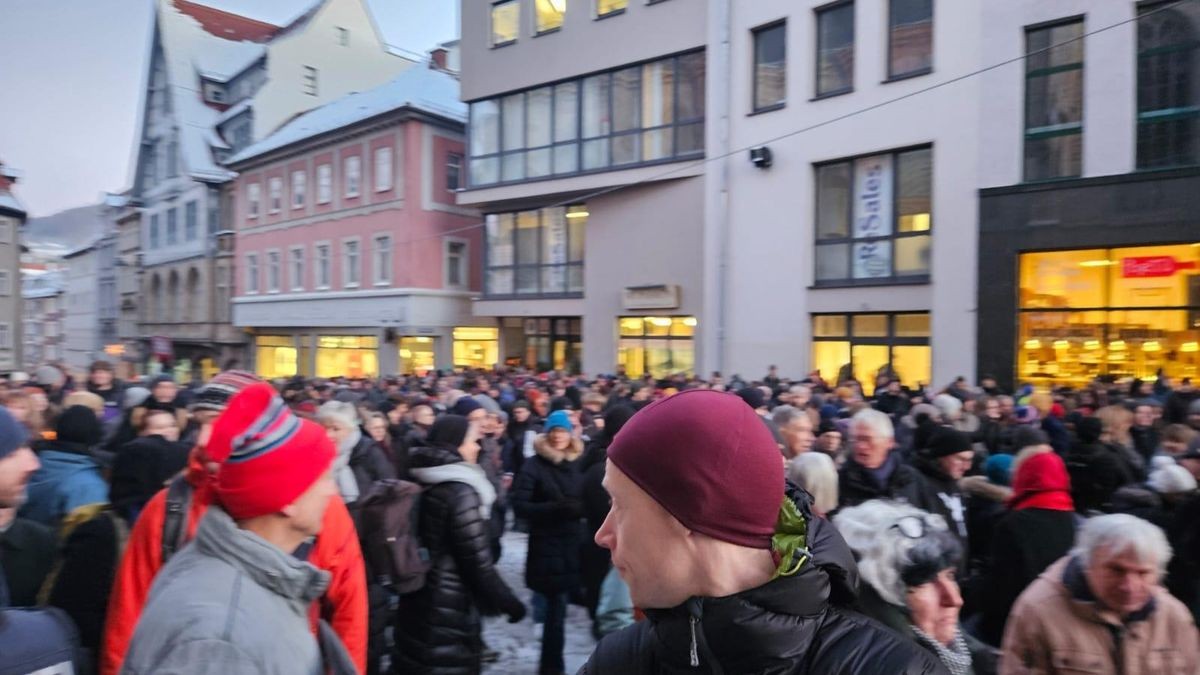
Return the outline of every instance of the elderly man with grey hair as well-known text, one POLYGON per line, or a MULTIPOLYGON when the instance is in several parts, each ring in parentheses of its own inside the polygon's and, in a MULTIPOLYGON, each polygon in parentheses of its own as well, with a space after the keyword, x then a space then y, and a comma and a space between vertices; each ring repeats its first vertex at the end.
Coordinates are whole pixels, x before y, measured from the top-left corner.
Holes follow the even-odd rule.
POLYGON ((778 406, 772 413, 771 420, 777 428, 783 441, 782 450, 785 457, 789 460, 811 450, 815 439, 812 419, 805 410, 789 405, 778 406))
POLYGON ((926 490, 920 472, 904 462, 894 450, 896 445, 893 423, 887 415, 874 409, 866 409, 858 412, 851 418, 848 443, 850 454, 839 473, 839 505, 843 508, 860 504, 873 499, 887 499, 909 503, 919 508, 930 510, 930 505, 925 503, 926 490))
POLYGON ((1179 675, 1195 673, 1200 659, 1200 635, 1187 608, 1158 583, 1173 553, 1162 530, 1150 523, 1125 513, 1093 517, 1083 527, 1070 554, 1052 565, 1020 595, 1009 617, 1003 638, 1001 675, 1092 673, 1134 675, 1179 675))

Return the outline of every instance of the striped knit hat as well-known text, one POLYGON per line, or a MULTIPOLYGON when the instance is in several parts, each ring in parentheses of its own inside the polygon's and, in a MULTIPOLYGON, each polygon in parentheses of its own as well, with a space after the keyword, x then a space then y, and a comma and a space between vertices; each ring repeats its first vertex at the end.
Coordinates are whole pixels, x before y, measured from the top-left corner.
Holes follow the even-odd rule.
POLYGON ((221 412, 225 409, 229 402, 230 398, 243 389, 262 380, 253 374, 248 372, 237 370, 228 370, 217 375, 197 391, 189 407, 190 411, 205 410, 221 412))
POLYGON ((227 408, 215 422, 207 452, 213 460, 222 463, 216 478, 216 497, 235 521, 275 513, 296 500, 328 470, 335 456, 335 448, 320 425, 295 416, 269 384, 260 382, 247 387, 232 397, 227 408))

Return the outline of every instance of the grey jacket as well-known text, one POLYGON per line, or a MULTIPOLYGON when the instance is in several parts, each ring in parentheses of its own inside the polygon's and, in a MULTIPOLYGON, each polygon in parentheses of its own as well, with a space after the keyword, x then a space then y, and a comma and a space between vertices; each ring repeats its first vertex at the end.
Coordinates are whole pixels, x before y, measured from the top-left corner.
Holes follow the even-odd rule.
MULTIPOLYGON (((297 559, 238 526, 223 510, 214 505, 207 510, 192 544, 173 557, 156 578, 123 665, 121 675, 321 675, 324 671, 321 652, 308 620, 309 605, 325 591, 331 575, 297 559)), ((334 639, 332 661, 350 662, 343 647, 334 639)))

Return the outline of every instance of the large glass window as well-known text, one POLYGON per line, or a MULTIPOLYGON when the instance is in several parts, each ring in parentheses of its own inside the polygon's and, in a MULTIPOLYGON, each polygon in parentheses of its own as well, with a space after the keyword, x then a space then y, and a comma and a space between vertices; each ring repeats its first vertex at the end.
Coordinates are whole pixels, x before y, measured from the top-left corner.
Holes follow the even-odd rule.
POLYGON ((569 373, 579 373, 581 369, 582 348, 581 335, 581 320, 576 318, 558 318, 530 318, 524 320, 525 346, 524 365, 537 373, 552 370, 569 373))
POLYGON ((492 297, 521 296, 577 296, 583 293, 584 240, 588 212, 583 204, 486 216, 487 244, 485 296, 492 297))
POLYGON ((198 235, 198 206, 197 201, 193 200, 186 203, 185 208, 185 239, 188 241, 194 241, 198 235))
POLYGON ((492 3, 491 10, 491 43, 493 47, 505 45, 516 41, 519 33, 520 4, 518 0, 499 0, 492 3))
POLYGON ((632 67, 471 104, 469 177, 473 186, 510 182, 697 156, 703 152, 704 92, 704 52, 695 52, 632 67))
POLYGON ((928 313, 890 314, 813 315, 812 367, 832 386, 853 379, 861 384, 866 395, 873 395, 877 385, 894 379, 909 387, 928 384, 931 378, 930 317, 928 313))
POLYGON ((753 31, 754 53, 754 71, 753 108, 755 112, 782 106, 786 100, 786 23, 780 22, 753 31))
POLYGON ((177 208, 174 207, 167 210, 166 214, 167 218, 166 233, 166 241, 167 245, 175 245, 178 241, 178 235, 177 208))
POLYGON ((928 73, 932 67, 933 0, 890 0, 889 15, 889 76, 895 78, 928 73))
POLYGON ((697 324, 695 317, 634 316, 618 318, 618 369, 623 370, 628 377, 635 378, 648 374, 656 378, 663 378, 677 374, 694 375, 695 363, 694 335, 697 324))
POLYGON ((1159 370, 1174 378, 1200 376, 1200 243, 1179 245, 1028 253, 1020 255, 1020 331, 1018 341, 1017 371, 1019 379, 1049 385, 1087 383, 1097 376, 1154 378, 1159 370))
POLYGON ((542 33, 561 28, 566 7, 566 0, 534 0, 535 22, 536 33, 542 33))
POLYGON ((1028 30, 1026 34, 1026 64, 1025 179, 1029 181, 1081 176, 1083 100, 1083 39, 1083 20, 1076 21, 1028 30))
POLYGON ((923 277, 930 273, 931 227, 931 148, 920 148, 816 166, 817 210, 815 264, 815 283, 870 283, 874 280, 923 277))
POLYGON ((436 357, 436 338, 425 336, 405 336, 400 338, 399 347, 399 360, 402 374, 414 374, 422 377, 435 369, 436 357))
POLYGON ((1196 164, 1200 156, 1200 89, 1195 80, 1200 67, 1200 38, 1197 34, 1200 4, 1165 2, 1139 5, 1137 76, 1137 167, 1145 169, 1196 164))
POLYGON ((255 358, 256 374, 265 379, 293 377, 297 374, 298 351, 294 343, 294 339, 289 336, 273 336, 263 335, 255 337, 256 360, 255 358))
POLYGON ((379 373, 377 355, 378 339, 370 336, 322 336, 318 336, 316 376, 324 378, 339 377, 358 378, 377 377, 379 373))
POLYGON ((849 92, 854 85, 854 3, 851 1, 817 10, 817 96, 826 96, 849 92))
POLYGON ((455 327, 453 331, 453 356, 455 368, 472 369, 493 369, 498 363, 499 359, 498 336, 499 332, 498 328, 476 327, 455 327))

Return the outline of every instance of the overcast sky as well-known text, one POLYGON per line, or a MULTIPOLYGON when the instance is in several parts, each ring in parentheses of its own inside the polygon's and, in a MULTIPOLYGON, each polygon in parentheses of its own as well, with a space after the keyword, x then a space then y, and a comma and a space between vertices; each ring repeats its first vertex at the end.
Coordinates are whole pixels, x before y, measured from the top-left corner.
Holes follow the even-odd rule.
MULTIPOLYGON (((68 208, 96 203, 105 191, 117 192, 129 186, 130 166, 152 5, 149 0, 0 0, 0 133, 0 160, 24 173, 15 191, 32 217, 47 215, 68 208)), ((455 38, 457 30, 456 0, 368 0, 389 41, 407 50, 424 53, 437 43, 455 38)), ((249 3, 296 0, 244 0, 249 3)))

